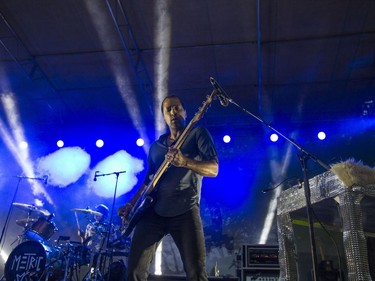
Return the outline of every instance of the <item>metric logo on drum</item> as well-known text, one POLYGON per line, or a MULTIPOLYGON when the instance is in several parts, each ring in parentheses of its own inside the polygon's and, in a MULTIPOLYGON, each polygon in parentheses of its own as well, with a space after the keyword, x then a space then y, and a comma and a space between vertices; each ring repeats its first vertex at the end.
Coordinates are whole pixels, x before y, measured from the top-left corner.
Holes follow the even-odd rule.
POLYGON ((11 269, 17 271, 15 272, 22 271, 37 272, 41 271, 42 267, 40 266, 43 264, 44 258, 43 256, 38 256, 37 254, 33 253, 23 253, 23 254, 19 256, 15 256, 12 262, 11 269))
MULTIPOLYGON (((29 275, 29 273, 25 272, 24 273, 20 275, 16 274, 16 280, 19 281, 23 281, 25 277, 28 277, 29 275)), ((27 280, 26 278, 25 280, 27 280)))
POLYGON ((21 244, 20 244, 12 251, 7 260, 5 266, 5 277, 7 281, 39 280, 38 278, 46 271, 47 253, 49 252, 44 248, 48 246, 42 244, 35 241, 27 241, 21 244))

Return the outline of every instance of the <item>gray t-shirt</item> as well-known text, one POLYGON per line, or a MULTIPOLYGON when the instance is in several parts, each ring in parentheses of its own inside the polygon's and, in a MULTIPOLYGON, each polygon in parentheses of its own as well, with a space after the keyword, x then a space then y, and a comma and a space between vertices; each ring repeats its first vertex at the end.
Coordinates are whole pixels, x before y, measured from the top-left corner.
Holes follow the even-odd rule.
MULTIPOLYGON (((171 165, 162 176, 151 195, 154 199, 152 206, 158 215, 168 217, 179 215, 184 213, 189 210, 195 205, 199 205, 202 181, 202 176, 189 169, 171 165)), ((214 160, 218 161, 217 153, 211 136, 207 129, 200 127, 193 128, 180 149, 180 150, 187 157, 200 161, 207 161, 214 160)), ((167 138, 169 134, 164 134, 156 141, 151 145, 148 157, 148 169, 144 183, 148 185, 151 181, 154 174, 163 162, 165 155, 168 151, 167 138)))

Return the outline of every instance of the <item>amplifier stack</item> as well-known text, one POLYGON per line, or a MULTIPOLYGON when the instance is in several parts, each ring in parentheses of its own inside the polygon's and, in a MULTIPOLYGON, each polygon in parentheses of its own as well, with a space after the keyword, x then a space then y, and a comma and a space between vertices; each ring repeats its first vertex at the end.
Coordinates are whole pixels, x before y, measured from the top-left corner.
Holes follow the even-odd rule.
POLYGON ((239 277, 241 281, 263 281, 279 281, 279 274, 280 270, 278 258, 278 254, 279 250, 277 245, 250 245, 246 244, 241 246, 241 252, 240 259, 238 262, 239 267, 237 272, 239 277))

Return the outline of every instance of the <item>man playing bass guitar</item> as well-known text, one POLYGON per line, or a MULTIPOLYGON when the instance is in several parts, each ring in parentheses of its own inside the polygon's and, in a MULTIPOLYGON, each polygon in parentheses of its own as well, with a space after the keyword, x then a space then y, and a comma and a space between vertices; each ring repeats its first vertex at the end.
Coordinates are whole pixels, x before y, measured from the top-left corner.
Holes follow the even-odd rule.
POLYGON ((208 281, 205 266, 206 259, 205 244, 199 204, 203 177, 216 177, 218 173, 218 159, 216 150, 211 136, 207 129, 198 126, 191 129, 182 143, 178 148, 174 145, 187 130, 186 119, 187 115, 183 104, 178 96, 168 96, 163 101, 161 107, 165 122, 169 128, 169 132, 163 135, 151 145, 147 161, 147 173, 143 183, 133 198, 123 206, 118 209, 118 214, 122 217, 123 223, 127 222, 129 214, 136 203, 150 184, 157 170, 162 164, 167 162, 168 167, 158 181, 151 193, 153 200, 149 207, 143 210, 134 230, 128 262, 128 281, 142 281, 147 280, 149 266, 159 243, 165 235, 170 234, 179 250, 188 281, 208 281))

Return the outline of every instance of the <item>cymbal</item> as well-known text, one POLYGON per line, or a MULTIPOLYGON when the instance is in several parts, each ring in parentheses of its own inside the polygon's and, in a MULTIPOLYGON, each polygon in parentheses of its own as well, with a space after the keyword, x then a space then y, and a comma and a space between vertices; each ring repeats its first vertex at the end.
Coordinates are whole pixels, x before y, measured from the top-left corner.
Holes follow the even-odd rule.
POLYGON ((75 209, 71 209, 71 211, 83 213, 87 214, 98 215, 103 215, 102 213, 95 211, 91 209, 85 209, 73 208, 75 209))
POLYGON ((20 226, 24 227, 30 223, 36 222, 38 220, 34 218, 27 218, 29 219, 25 218, 27 219, 20 219, 16 220, 16 224, 20 226))
POLYGON ((13 205, 22 209, 27 210, 25 211, 35 212, 39 213, 45 216, 47 216, 51 215, 49 211, 38 207, 37 206, 23 203, 20 203, 14 202, 13 205))

